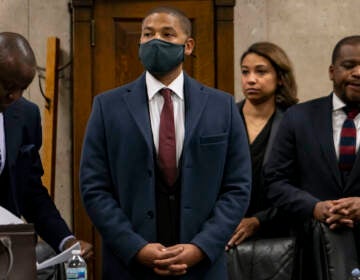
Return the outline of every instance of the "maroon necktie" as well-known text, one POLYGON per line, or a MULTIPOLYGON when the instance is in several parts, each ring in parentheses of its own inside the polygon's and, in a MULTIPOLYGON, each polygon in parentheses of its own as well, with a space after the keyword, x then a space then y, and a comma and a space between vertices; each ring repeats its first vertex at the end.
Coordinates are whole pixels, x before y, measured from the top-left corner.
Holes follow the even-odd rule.
POLYGON ((339 155, 339 167, 341 171, 349 171, 351 170, 356 157, 356 128, 353 120, 359 112, 359 109, 355 108, 349 108, 345 107, 344 110, 347 115, 347 117, 343 124, 341 132, 340 140, 339 155))
POLYGON ((164 99, 164 103, 160 117, 159 140, 159 150, 158 155, 160 168, 163 174, 163 177, 168 186, 173 186, 175 182, 177 176, 176 155, 176 140, 175 135, 174 114, 173 105, 171 97, 172 92, 169 88, 164 88, 160 90, 160 92, 164 99))

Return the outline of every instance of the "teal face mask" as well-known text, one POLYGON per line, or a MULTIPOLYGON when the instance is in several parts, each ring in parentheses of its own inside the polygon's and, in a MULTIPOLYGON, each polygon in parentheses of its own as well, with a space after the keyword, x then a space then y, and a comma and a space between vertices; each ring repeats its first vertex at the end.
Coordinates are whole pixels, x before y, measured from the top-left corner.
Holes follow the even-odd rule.
POLYGON ((146 70, 153 74, 165 74, 170 71, 176 67, 182 62, 184 61, 184 51, 185 45, 180 44, 176 44, 156 39, 154 39, 139 45, 139 57, 142 63, 146 70))

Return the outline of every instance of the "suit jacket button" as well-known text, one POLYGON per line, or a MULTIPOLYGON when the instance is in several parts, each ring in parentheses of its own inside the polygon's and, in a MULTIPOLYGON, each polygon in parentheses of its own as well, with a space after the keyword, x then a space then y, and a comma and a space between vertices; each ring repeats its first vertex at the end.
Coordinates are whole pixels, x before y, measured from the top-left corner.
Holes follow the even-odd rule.
POLYGON ((147 213, 147 215, 149 219, 153 219, 154 215, 153 211, 149 210, 147 213))

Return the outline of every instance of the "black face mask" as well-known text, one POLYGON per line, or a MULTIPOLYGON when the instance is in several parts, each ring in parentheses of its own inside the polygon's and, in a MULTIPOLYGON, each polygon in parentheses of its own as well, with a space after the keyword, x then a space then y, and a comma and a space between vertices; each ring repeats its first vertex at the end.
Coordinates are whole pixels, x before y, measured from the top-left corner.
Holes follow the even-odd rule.
POLYGON ((153 74, 165 74, 173 69, 177 66, 184 61, 184 51, 185 45, 181 44, 176 44, 156 39, 154 39, 146 43, 140 44, 139 49, 139 57, 146 70, 153 74))

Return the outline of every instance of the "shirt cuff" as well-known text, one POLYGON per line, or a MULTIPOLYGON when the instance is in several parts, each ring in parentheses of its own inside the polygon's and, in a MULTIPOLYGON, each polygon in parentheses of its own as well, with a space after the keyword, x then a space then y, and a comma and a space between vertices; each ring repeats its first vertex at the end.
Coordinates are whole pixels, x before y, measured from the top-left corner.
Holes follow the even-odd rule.
POLYGON ((70 236, 65 237, 61 242, 59 246, 59 250, 60 252, 64 250, 64 245, 68 240, 73 238, 76 239, 74 235, 70 235, 70 236))

